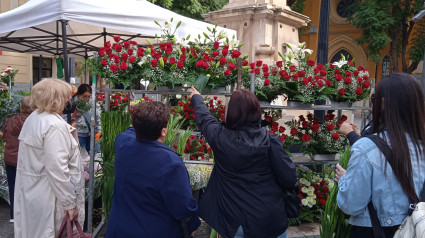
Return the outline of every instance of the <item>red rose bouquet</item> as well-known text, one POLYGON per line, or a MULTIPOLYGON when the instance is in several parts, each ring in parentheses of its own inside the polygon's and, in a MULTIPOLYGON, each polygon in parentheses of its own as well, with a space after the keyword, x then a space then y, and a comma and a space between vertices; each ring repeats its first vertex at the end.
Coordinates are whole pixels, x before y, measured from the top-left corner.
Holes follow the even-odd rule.
POLYGON ((8 66, 0 75, 0 81, 2 81, 6 84, 9 85, 9 80, 11 79, 13 83, 14 79, 14 78, 18 72, 19 71, 15 69, 10 66, 8 66))

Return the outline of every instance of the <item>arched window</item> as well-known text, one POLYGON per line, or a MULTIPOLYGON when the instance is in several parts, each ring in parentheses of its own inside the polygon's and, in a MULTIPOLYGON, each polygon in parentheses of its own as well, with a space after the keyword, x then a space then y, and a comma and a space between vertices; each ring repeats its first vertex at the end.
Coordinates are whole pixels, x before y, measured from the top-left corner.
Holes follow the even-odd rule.
POLYGON ((337 12, 340 17, 345 18, 346 18, 352 14, 350 7, 355 3, 355 0, 342 0, 338 3, 337 8, 337 12))
POLYGON ((353 57, 351 53, 344 49, 339 50, 332 58, 331 57, 330 63, 337 62, 341 60, 344 55, 345 59, 346 60, 348 61, 353 59, 353 57))
POLYGON ((383 59, 382 75, 383 76, 385 76, 389 74, 390 66, 390 60, 389 56, 385 56, 383 59))

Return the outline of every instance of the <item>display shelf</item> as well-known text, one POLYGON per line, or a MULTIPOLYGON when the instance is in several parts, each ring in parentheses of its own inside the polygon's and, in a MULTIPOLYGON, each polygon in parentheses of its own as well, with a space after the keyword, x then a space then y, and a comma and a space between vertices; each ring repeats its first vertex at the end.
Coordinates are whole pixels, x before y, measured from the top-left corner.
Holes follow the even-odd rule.
POLYGON ((329 105, 315 105, 310 108, 297 107, 285 106, 272 105, 268 106, 261 106, 261 108, 279 109, 283 109, 302 110, 367 110, 370 108, 368 107, 361 107, 357 106, 353 107, 341 107, 329 105))
MULTIPOLYGON (((103 89, 98 89, 98 91, 105 92, 122 92, 126 93, 145 94, 161 94, 174 95, 178 94, 183 95, 189 95, 192 93, 188 91, 177 92, 173 92, 160 90, 131 90, 119 89, 101 88, 103 89)), ((233 94, 231 93, 224 93, 210 94, 206 93, 208 94, 201 94, 204 95, 219 95, 230 96, 233 94)))

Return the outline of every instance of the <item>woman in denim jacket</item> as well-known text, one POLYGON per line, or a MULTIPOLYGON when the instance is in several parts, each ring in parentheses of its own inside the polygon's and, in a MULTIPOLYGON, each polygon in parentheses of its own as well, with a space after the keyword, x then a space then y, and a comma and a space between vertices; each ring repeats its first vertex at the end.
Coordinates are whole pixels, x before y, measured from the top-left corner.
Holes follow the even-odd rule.
POLYGON ((392 152, 393 168, 388 164, 387 160, 375 143, 368 138, 363 138, 357 141, 351 149, 351 157, 346 171, 337 165, 335 180, 338 181, 339 189, 337 197, 338 206, 345 213, 351 215, 350 223, 352 227, 350 237, 373 237, 371 221, 367 205, 372 201, 380 222, 385 231, 387 237, 392 237, 402 222, 408 214, 409 198, 418 198, 425 180, 425 165, 423 148, 425 148, 425 113, 424 96, 420 85, 412 76, 402 73, 395 73, 383 78, 377 85, 373 107, 373 133, 384 139, 391 148, 392 152))

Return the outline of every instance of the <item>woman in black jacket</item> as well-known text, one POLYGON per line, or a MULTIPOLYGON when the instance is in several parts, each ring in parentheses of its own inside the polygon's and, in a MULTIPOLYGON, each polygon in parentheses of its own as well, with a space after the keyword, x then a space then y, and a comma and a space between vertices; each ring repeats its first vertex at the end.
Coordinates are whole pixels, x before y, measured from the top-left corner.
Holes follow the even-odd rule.
POLYGON ((191 102, 194 108, 196 123, 210 145, 214 153, 215 163, 209 182, 204 195, 200 202, 200 216, 212 227, 225 238, 241 237, 252 238, 282 238, 287 236, 288 221, 282 193, 282 189, 294 187, 297 179, 295 166, 284 150, 279 137, 268 133, 261 125, 261 111, 258 100, 254 94, 248 90, 243 89, 235 91, 230 98, 225 125, 219 124, 215 118, 211 115, 204 102, 203 98, 196 89, 192 86, 191 102))

